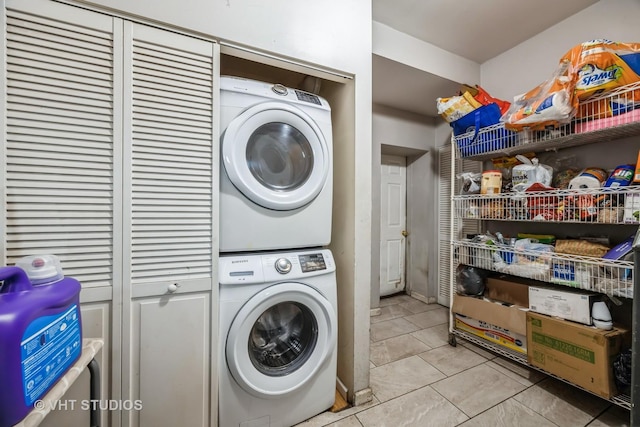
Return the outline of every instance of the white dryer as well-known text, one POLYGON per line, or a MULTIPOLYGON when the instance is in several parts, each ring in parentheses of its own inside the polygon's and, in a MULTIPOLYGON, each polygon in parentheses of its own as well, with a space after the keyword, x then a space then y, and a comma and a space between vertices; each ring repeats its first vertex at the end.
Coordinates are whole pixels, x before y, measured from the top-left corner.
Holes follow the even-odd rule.
POLYGON ((220 252, 229 252, 290 249, 324 246, 329 245, 331 234, 332 198, 332 136, 331 109, 326 100, 316 95, 288 87, 234 77, 222 76, 220 97, 221 124, 220 226, 220 252))
POLYGON ((327 249, 314 251, 229 255, 220 257, 219 264, 220 291, 219 340, 219 426, 224 427, 288 427, 314 416, 331 407, 334 403, 336 382, 337 308, 335 265, 331 252, 327 249))

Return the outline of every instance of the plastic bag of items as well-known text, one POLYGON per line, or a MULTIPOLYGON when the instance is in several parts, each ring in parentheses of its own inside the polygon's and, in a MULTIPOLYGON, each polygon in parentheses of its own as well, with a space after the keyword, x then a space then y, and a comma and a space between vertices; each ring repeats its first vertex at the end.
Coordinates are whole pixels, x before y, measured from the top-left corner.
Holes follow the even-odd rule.
MULTIPOLYGON (((562 59, 571 62, 575 73, 575 93, 579 102, 586 101, 595 96, 605 95, 611 90, 640 81, 640 43, 627 43, 615 42, 604 39, 597 39, 588 41, 574 47, 565 54, 562 59)), ((622 93, 618 96, 607 97, 598 101, 588 102, 580 105, 577 115, 578 118, 598 119, 624 113, 636 107, 640 102, 640 88, 632 91, 622 93)))
POLYGON ((546 186, 550 186, 552 181, 553 174, 553 170, 551 166, 540 164, 537 157, 529 158, 522 155, 517 155, 516 157, 520 164, 513 166, 511 174, 513 190, 520 192, 527 190, 531 186, 536 183, 540 183, 546 186))
POLYGON ((515 97, 508 111, 501 117, 501 121, 505 123, 505 127, 511 130, 520 131, 524 129, 541 130, 549 126, 556 126, 568 123, 575 117, 578 105, 578 100, 574 93, 574 70, 571 61, 567 59, 563 59, 553 74, 551 78, 524 94, 515 97))
POLYGON ((461 265, 457 267, 456 278, 456 291, 459 295, 476 296, 480 296, 484 293, 487 271, 478 268, 465 265, 461 265))

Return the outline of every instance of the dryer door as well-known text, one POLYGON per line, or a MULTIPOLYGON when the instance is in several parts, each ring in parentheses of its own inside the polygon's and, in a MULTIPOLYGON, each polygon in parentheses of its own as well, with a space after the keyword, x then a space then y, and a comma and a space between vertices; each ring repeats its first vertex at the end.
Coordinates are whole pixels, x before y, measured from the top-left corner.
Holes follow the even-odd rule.
POLYGON ((240 310, 231 324, 227 337, 225 351, 228 367, 236 382, 246 391, 260 398, 280 396, 294 391, 307 383, 330 358, 336 345, 337 337, 337 321, 334 309, 326 298, 314 288, 300 283, 280 283, 266 288, 250 299, 240 310))
POLYGON ((268 209, 279 210, 292 210, 304 206, 313 200, 320 192, 325 184, 330 168, 330 151, 325 137, 314 120, 297 107, 279 102, 265 102, 246 109, 229 124, 222 138, 222 160, 229 179, 237 189, 253 202, 268 209))

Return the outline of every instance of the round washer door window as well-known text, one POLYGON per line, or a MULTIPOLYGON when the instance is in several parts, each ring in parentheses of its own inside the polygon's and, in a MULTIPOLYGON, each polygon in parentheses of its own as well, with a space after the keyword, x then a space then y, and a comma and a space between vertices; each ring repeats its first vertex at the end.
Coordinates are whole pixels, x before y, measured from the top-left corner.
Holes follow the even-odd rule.
POLYGON ((267 102, 249 107, 230 123, 224 133, 222 140, 222 158, 227 175, 234 186, 253 202, 269 209, 278 210, 290 210, 299 208, 311 202, 320 192, 324 186, 330 169, 329 150, 325 139, 316 123, 305 113, 294 106, 276 102, 267 102))
POLYGON ((282 283, 268 287, 257 294, 242 307, 231 325, 227 338, 225 351, 228 365, 232 375, 238 384, 249 393, 259 397, 280 396, 294 391, 314 377, 318 370, 332 354, 336 344, 336 317, 334 309, 326 298, 313 288, 299 283, 282 283))

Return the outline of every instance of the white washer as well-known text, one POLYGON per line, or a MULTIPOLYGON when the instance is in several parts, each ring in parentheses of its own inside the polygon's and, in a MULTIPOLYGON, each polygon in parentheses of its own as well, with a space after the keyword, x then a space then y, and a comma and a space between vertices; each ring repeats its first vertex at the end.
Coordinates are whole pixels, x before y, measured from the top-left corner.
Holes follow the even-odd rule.
POLYGON ((234 252, 304 248, 329 245, 331 235, 332 197, 332 138, 331 109, 326 100, 314 94, 282 86, 234 77, 222 76, 221 81, 220 108, 221 112, 220 243, 220 252, 234 252))
POLYGON ((221 256, 219 262, 220 291, 219 296, 220 315, 219 320, 219 426, 224 427, 287 427, 319 414, 333 405, 335 397, 337 352, 337 307, 335 265, 331 252, 325 250, 221 256))

